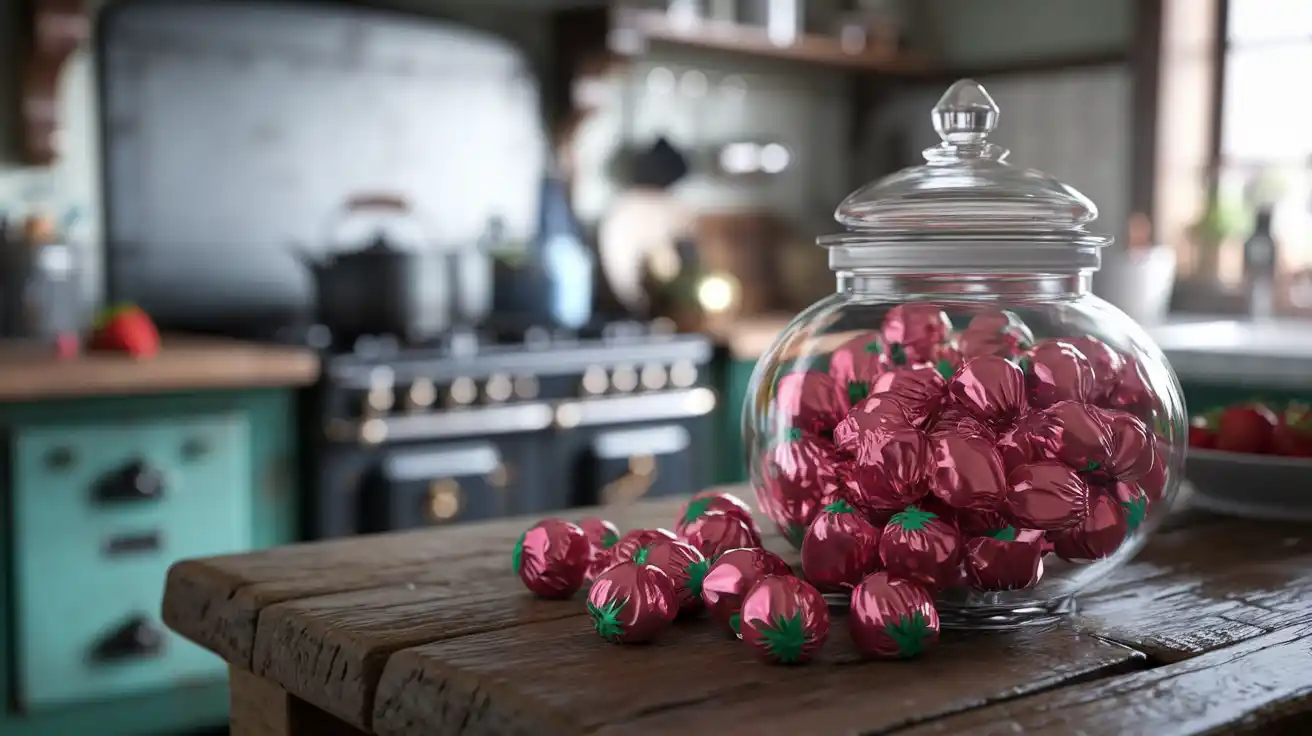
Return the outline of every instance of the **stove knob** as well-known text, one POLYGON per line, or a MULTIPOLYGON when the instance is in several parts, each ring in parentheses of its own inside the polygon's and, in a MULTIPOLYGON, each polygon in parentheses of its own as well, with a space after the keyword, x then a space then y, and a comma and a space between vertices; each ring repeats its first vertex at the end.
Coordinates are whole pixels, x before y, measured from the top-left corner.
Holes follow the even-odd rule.
POLYGON ((514 380, 514 392, 517 397, 524 400, 529 400, 534 399, 538 396, 540 388, 538 380, 533 376, 520 376, 514 380))
POLYGON ((609 380, 605 369, 599 366, 591 366, 584 373, 582 380, 583 393, 597 395, 604 394, 608 387, 609 380))
POLYGON ((449 399, 451 404, 455 406, 465 406, 473 403, 477 397, 477 387, 475 383, 471 378, 465 377, 459 377, 451 385, 449 391, 449 399))
POLYGON ((680 361, 673 365, 669 373, 669 380, 675 387, 682 388, 687 388, 692 386, 697 382, 698 376, 698 371, 695 365, 689 361, 680 361))
POLYGON ((487 400, 492 403, 499 403, 504 402, 511 398, 513 390, 513 385, 511 380, 508 376, 501 374, 493 374, 487 381, 484 387, 484 394, 487 400))
POLYGON ((377 386, 369 390, 366 395, 364 413, 366 415, 384 414, 391 410, 395 403, 395 395, 390 385, 388 386, 377 386))
POLYGON ((618 366, 613 372, 611 379, 612 384, 615 390, 622 393, 631 393, 637 389, 639 380, 637 372, 631 366, 618 366))
POLYGON ((462 508, 461 488, 458 482, 449 478, 443 478, 432 482, 429 487, 427 509, 431 521, 438 523, 450 522, 458 516, 462 508))
POLYGON ((663 365, 656 363, 652 363, 645 366, 642 371, 640 377, 642 386, 648 390, 655 391, 665 388, 667 381, 667 371, 663 365))
POLYGON ((412 411, 421 410, 432 406, 436 399, 436 388, 430 380, 423 378, 417 378, 410 386, 407 393, 407 407, 412 411))

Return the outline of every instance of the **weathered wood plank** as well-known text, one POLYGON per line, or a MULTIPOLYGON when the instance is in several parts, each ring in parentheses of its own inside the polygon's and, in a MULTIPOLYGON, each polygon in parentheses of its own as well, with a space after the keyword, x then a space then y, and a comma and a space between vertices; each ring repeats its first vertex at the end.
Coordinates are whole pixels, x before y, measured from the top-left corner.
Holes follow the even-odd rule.
POLYGON ((1133 674, 1081 684, 970 711, 902 732, 904 736, 1010 734, 1083 734, 1088 736, 1132 734, 1164 734, 1181 735, 1246 732, 1259 733, 1308 733, 1312 726, 1312 626, 1293 626, 1188 660, 1133 674))
MULTIPOLYGON (((162 606, 162 619, 173 630, 234 664, 251 668, 259 611, 272 604, 297 599, 375 587, 439 581, 447 568, 500 556, 505 560, 515 540, 531 520, 517 519, 418 531, 286 546, 254 553, 181 561, 169 569, 162 606)), ((671 524, 683 499, 626 507, 572 510, 561 517, 574 519, 601 513, 625 529, 671 524)))
POLYGON ((232 736, 366 736, 361 731, 292 696, 275 684, 237 667, 229 667, 230 706, 229 711, 229 729, 232 736))
POLYGON ((1306 527, 1234 522, 1166 533, 1153 540, 1135 562, 1117 574, 1111 583, 1082 601, 1082 623, 1088 631, 1147 653, 1155 662, 1176 662, 1303 622, 1312 622, 1312 533, 1306 527))
POLYGON ((762 733, 851 732, 893 727, 1085 677, 1133 666, 1142 656, 1129 649, 1062 628, 1000 636, 949 635, 937 651, 917 663, 861 663, 847 633, 845 617, 839 617, 820 661, 806 667, 784 668, 761 664, 745 644, 727 637, 706 620, 681 624, 654 645, 623 648, 602 642, 584 619, 560 620, 450 640, 398 652, 389 659, 376 695, 373 726, 378 734, 455 733, 471 734, 612 732, 617 733, 762 733))

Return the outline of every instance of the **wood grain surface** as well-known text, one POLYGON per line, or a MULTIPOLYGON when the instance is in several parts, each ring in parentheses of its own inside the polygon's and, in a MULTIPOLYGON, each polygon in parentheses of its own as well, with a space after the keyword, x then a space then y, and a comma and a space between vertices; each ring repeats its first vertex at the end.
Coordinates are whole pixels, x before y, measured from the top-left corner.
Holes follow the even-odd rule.
POLYGON ((130 395, 206 389, 269 387, 305 385, 316 381, 319 370, 318 359, 312 350, 285 346, 259 345, 226 339, 168 335, 164 337, 159 355, 148 359, 135 359, 126 355, 102 352, 88 352, 74 359, 58 360, 47 350, 23 344, 0 342, 0 402, 28 401, 106 395, 130 395))
MULTIPOLYGON (((798 668, 767 667, 705 620, 682 621, 652 646, 618 647, 604 643, 589 629, 581 601, 540 601, 527 594, 509 571, 509 550, 531 518, 294 546, 254 554, 181 562, 170 571, 163 608, 167 624, 272 687, 362 732, 382 734, 722 733, 980 733, 1195 734, 1252 728, 1288 730, 1307 723, 1312 703, 1312 535, 1307 527, 1250 523, 1190 511, 1173 516, 1136 559, 1082 598, 1080 614, 1058 627, 997 635, 946 633, 940 646, 917 662, 862 662, 850 644, 843 616, 837 616, 820 662, 798 668)), ((676 499, 599 512, 625 529, 669 525, 682 502, 676 499)), ((769 545, 797 559, 772 533, 769 545)), ((584 509, 564 515, 574 519, 596 512, 584 509)))

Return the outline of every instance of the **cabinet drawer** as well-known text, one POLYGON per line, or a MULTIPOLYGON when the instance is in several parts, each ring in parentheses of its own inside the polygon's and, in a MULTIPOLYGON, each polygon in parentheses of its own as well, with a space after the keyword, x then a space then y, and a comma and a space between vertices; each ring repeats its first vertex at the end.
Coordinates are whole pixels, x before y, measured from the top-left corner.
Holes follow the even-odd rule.
POLYGON ((249 427, 243 414, 220 414, 131 423, 36 425, 16 429, 13 446, 15 591, 18 701, 21 708, 32 709, 150 689, 191 679, 223 676, 224 664, 213 655, 167 631, 159 620, 159 603, 168 567, 176 559, 241 551, 250 547, 251 483, 249 427))

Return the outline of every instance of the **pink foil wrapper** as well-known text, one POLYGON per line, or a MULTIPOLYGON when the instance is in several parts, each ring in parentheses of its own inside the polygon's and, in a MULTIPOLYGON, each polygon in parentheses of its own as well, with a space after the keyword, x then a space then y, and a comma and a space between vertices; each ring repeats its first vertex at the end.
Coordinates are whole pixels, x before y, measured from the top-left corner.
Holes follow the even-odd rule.
POLYGON ((761 538, 738 515, 721 512, 708 512, 686 527, 683 538, 707 558, 714 560, 722 553, 731 549, 757 547, 761 546, 761 538))
POLYGON ((554 599, 568 598, 582 586, 591 560, 591 547, 585 534, 577 525, 558 519, 545 519, 527 530, 516 543, 512 555, 513 570, 528 589, 540 597, 554 599))
POLYGON ((1105 558, 1113 554, 1125 538, 1128 529, 1125 511, 1111 494, 1097 493, 1090 502, 1088 516, 1076 526, 1064 530, 1047 533, 1056 554, 1063 559, 1074 562, 1087 562, 1105 558))
POLYGON ((1112 484, 1109 488, 1109 492, 1119 505, 1125 514, 1127 532, 1131 532, 1138 528, 1146 519, 1152 500, 1147 492, 1138 484, 1117 482, 1112 484))
POLYGON ((825 506, 810 525, 804 539, 801 551, 801 562, 805 578, 823 592, 837 592, 851 589, 867 575, 878 568, 880 561, 878 548, 881 530, 873 525, 853 505, 841 500, 837 500, 825 506))
POLYGON ((1090 493, 1088 485, 1075 470, 1060 462, 1044 461, 1021 466, 1010 473, 1008 480, 1011 486, 1004 503, 1004 513, 1018 528, 1051 531, 1064 529, 1080 524, 1089 514, 1090 493))
POLYGON ((892 370, 878 377, 871 388, 871 396, 892 399, 902 406, 908 418, 914 426, 921 427, 934 418, 944 403, 947 395, 947 381, 932 364, 919 364, 892 370))
POLYGON ((997 444, 997 448, 1005 468, 1008 473, 1020 466, 1046 457, 1045 452, 1047 417, 1041 412, 1034 411, 1023 415, 1014 426, 999 435, 997 444))
POLYGON ((1096 407, 1071 401, 1063 401, 1043 411, 1046 422, 1042 424, 1041 436, 1033 443, 1042 457, 1060 461, 1078 471, 1088 473, 1103 472, 1111 457, 1111 432, 1104 422, 1102 412, 1096 407))
POLYGON ((613 563, 612 550, 619 540, 619 530, 612 522, 596 517, 586 517, 580 521, 578 525, 587 538, 590 546, 590 562, 584 580, 590 582, 613 563))
POLYGON ((864 491, 864 502, 868 507, 879 510, 901 507, 919 500, 928 492, 927 479, 932 460, 932 452, 927 436, 918 430, 908 428, 880 436, 875 433, 866 433, 856 447, 852 461, 847 467, 850 476, 864 491))
POLYGON ((807 582, 791 576, 770 575, 760 578, 747 593, 742 602, 740 633, 743 640, 753 647, 765 661, 778 664, 800 664, 809 661, 827 641, 830 623, 827 604, 819 592, 807 582))
POLYGON ((670 626, 678 614, 678 596, 673 582, 665 572, 654 566, 632 562, 623 562, 610 567, 595 580, 588 594, 587 607, 595 631, 604 639, 613 643, 637 644, 652 641, 670 626))
POLYGON ((832 444, 817 436, 794 430, 786 441, 778 444, 769 450, 764 457, 760 486, 756 488, 759 504, 763 512, 796 548, 800 548, 805 531, 817 512, 824 498, 842 483, 836 450, 832 444))
POLYGON ((997 536, 988 536, 971 539, 966 543, 965 564, 967 580, 972 587, 985 591, 1017 590, 1032 587, 1040 581, 1043 573, 1043 536, 1041 532, 1018 535, 1014 528, 1009 527, 996 532, 997 536))
POLYGON ((1030 403, 1034 408, 1045 409, 1061 401, 1089 402, 1095 385, 1093 368, 1088 359, 1071 343, 1059 340, 1047 340, 1035 346, 1022 362, 1025 367, 1030 403))
POLYGON ((690 614, 698 612, 703 608, 702 594, 702 582, 710 567, 710 562, 694 547, 686 542, 666 539, 659 539, 648 547, 640 548, 633 561, 658 567, 670 577, 679 600, 679 611, 683 614, 690 614))
POLYGON ((963 361, 978 357, 987 356, 1010 358, 1019 356, 1033 345, 1034 337, 1028 327, 1013 313, 1003 310, 990 310, 974 316, 964 331, 959 335, 957 340, 963 361))
POLYGON ((992 536, 996 533, 1014 527, 1010 520, 997 511, 953 510, 952 519, 964 539, 985 536, 992 536))
POLYGON ((1117 384, 1106 399, 1106 404, 1112 408, 1129 413, 1146 422, 1152 422, 1159 404, 1158 400, 1150 388, 1141 366, 1135 359, 1122 356, 1123 366, 1119 374, 1117 384))
POLYGON ((854 406, 846 418, 833 430, 834 445, 841 451, 850 455, 855 455, 862 443, 867 442, 871 432, 876 437, 888 437, 895 431, 912 427, 903 404, 892 398, 884 396, 874 396, 863 400, 854 406))
POLYGON ((681 511, 674 530, 677 535, 682 536, 686 526, 708 512, 715 511, 738 515, 759 535, 759 531, 753 518, 750 507, 741 499, 734 494, 718 490, 707 490, 696 494, 687 502, 681 511))
POLYGON ((1155 503, 1161 499, 1164 493, 1166 484, 1166 450, 1162 441, 1157 440, 1153 442, 1154 458, 1153 465, 1145 475, 1139 479, 1138 484, 1151 502, 1155 503))
POLYGON ((714 620, 736 636, 740 634, 740 616, 743 597, 757 580, 766 575, 792 576, 792 569, 777 555, 761 548, 730 550, 719 557, 712 565, 702 582, 702 596, 705 607, 714 620))
POLYGON ((1117 385, 1124 362, 1122 356, 1099 339, 1092 337, 1076 337, 1063 340, 1076 347, 1088 360, 1093 370, 1094 383, 1090 395, 1090 401, 1101 403, 1107 400, 1117 385))
POLYGON ((951 323, 946 313, 936 306, 923 304, 906 304, 895 307, 885 315, 882 332, 885 350, 893 366, 902 366, 933 361, 937 359, 936 349, 948 341, 952 328, 951 323))
POLYGON ((1104 475, 1119 481, 1137 481, 1151 471, 1154 461, 1153 439, 1144 423, 1136 417, 1123 411, 1099 409, 1098 415, 1108 430, 1109 448, 1110 452, 1106 463, 1102 469, 1104 475))
POLYGON ((1027 405, 1024 374, 1013 362, 993 355, 973 359, 962 366, 949 383, 948 392, 955 405, 961 407, 990 427, 1003 428, 1012 425, 1026 411, 1027 405))
POLYGON ((675 540, 679 538, 671 531, 661 528, 631 530, 622 536, 615 546, 611 548, 612 554, 612 562, 630 561, 639 548, 649 546, 660 539, 675 540))
POLYGON ((933 425, 931 436, 975 436, 982 437, 991 443, 996 441, 996 435, 993 430, 963 408, 952 404, 943 410, 933 425))
POLYGON ((858 650, 867 656, 889 659, 904 659, 916 657, 937 642, 940 628, 939 618, 930 595, 923 587, 885 572, 877 572, 867 577, 851 594, 849 622, 852 639, 858 650))
POLYGON ((910 506, 894 516, 883 529, 879 546, 880 556, 884 567, 891 575, 915 582, 930 590, 941 590, 956 584, 960 579, 963 546, 959 533, 955 527, 935 514, 915 506, 910 506))
POLYGON ((798 428, 816 434, 827 434, 846 416, 850 407, 846 387, 840 387, 828 374, 812 370, 788 373, 779 379, 775 396, 775 406, 781 426, 798 428))
POLYGON ((992 442, 979 436, 937 435, 931 440, 932 464, 928 479, 929 491, 948 505, 955 508, 988 511, 998 508, 1007 490, 1006 477, 1002 461, 992 442))
POLYGON ((871 386, 877 377, 893 367, 883 352, 883 345, 880 335, 874 332, 860 334, 841 345, 831 354, 828 373, 839 388, 845 391, 849 404, 855 405, 859 401, 869 395, 871 386))

